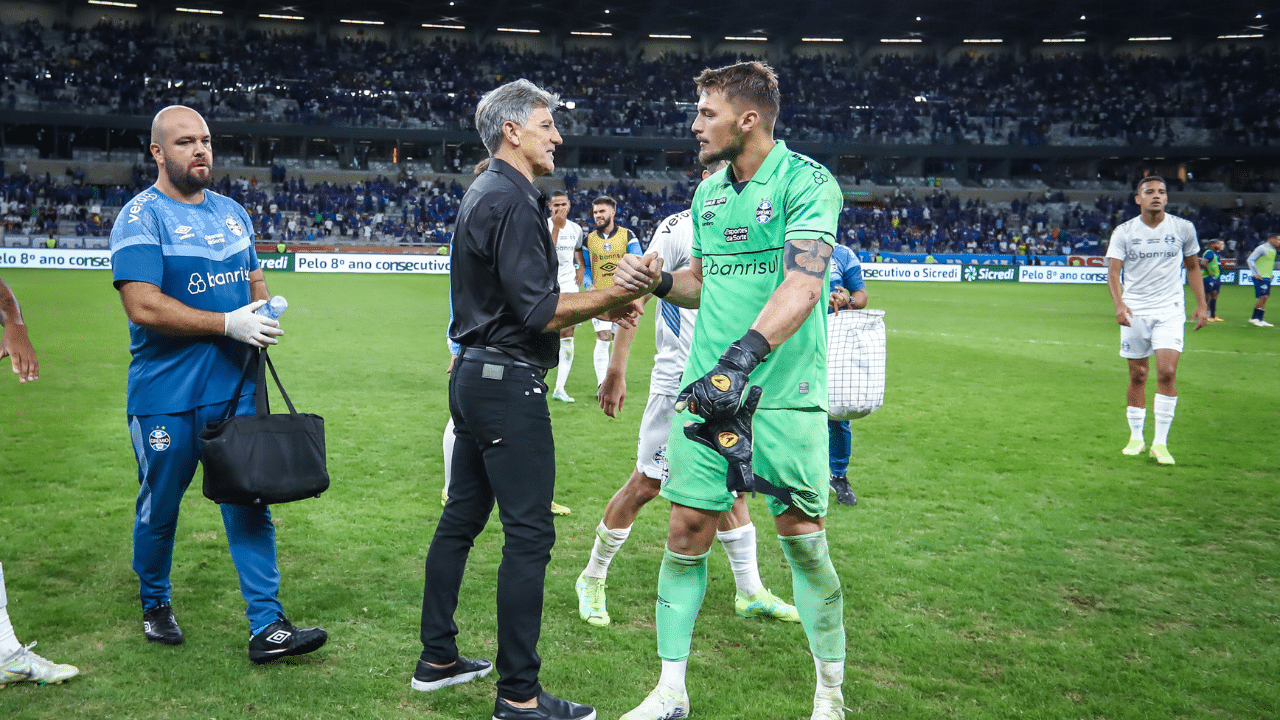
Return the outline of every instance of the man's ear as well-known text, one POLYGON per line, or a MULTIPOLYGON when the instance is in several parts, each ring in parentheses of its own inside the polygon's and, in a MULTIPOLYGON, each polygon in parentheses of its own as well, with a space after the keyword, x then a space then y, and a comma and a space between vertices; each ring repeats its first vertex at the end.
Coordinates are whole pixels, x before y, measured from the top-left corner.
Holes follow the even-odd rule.
POLYGON ((513 121, 505 121, 502 126, 502 132, 504 137, 514 146, 519 147, 520 143, 520 129, 513 121))

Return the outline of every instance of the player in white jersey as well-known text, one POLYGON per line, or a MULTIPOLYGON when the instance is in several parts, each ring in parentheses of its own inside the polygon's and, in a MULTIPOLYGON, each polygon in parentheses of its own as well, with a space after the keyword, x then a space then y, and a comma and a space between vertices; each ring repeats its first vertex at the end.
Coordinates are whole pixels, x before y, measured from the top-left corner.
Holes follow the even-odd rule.
POLYGON ((1184 339, 1185 308, 1181 274, 1183 269, 1198 302, 1193 315, 1197 331, 1208 321, 1208 308, 1198 260, 1199 246, 1196 230, 1190 221, 1166 213, 1167 189, 1162 177, 1148 176, 1136 185, 1135 201, 1141 208, 1140 215, 1115 228, 1106 255, 1109 262, 1108 284, 1115 308, 1115 317, 1121 328, 1121 356, 1128 360, 1127 416, 1132 438, 1122 452, 1127 455, 1139 455, 1143 450, 1149 356, 1157 356, 1157 391, 1154 399, 1156 427, 1150 453, 1161 464, 1171 465, 1175 462, 1167 447, 1167 435, 1175 413, 1177 399, 1176 372, 1184 339))
MULTIPOLYGON (((691 344, 697 309, 682 309, 659 299, 660 314, 655 323, 656 353, 650 379, 649 396, 640 425, 636 468, 626 482, 611 499, 596 530, 596 537, 588 564, 575 583, 581 617, 592 625, 604 626, 610 623, 605 594, 607 567, 628 536, 640 509, 656 497, 667 478, 666 448, 675 412, 674 407, 691 344)), ((736 584, 735 610, 744 617, 763 616, 797 623, 800 618, 795 608, 776 597, 761 584, 756 557, 756 534, 744 498, 738 497, 730 512, 722 514, 716 532, 729 558, 736 584)), ((663 267, 672 272, 689 266, 692 255, 693 223, 688 209, 666 219, 658 226, 648 250, 663 258, 663 267)), ((605 413, 614 418, 622 408, 626 393, 625 376, 627 361, 636 329, 619 329, 598 399, 605 413)))
MULTIPOLYGON (((579 292, 582 284, 584 271, 583 243, 584 233, 580 225, 568 219, 570 202, 566 192, 557 190, 553 194, 548 204, 551 212, 548 225, 555 244, 558 267, 557 279, 560 293, 572 293, 579 292)), ((577 325, 560 330, 560 348, 555 387, 552 398, 564 402, 571 403, 575 401, 566 391, 565 387, 574 359, 574 333, 577 325)))

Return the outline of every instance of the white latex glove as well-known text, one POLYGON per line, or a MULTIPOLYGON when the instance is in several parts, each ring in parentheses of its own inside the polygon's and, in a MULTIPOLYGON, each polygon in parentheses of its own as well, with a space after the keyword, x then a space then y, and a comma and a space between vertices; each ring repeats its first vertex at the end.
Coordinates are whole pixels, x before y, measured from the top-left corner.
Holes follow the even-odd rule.
POLYGON ((224 314, 224 335, 256 347, 262 347, 279 343, 275 338, 284 334, 277 320, 256 314, 256 310, 265 304, 267 300, 259 300, 230 312, 224 314))

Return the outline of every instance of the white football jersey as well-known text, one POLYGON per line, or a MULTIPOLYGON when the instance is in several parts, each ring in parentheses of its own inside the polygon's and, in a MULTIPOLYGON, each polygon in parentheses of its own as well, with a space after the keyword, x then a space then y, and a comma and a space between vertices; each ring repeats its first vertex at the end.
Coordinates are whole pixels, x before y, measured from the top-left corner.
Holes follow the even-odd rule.
POLYGON ((1182 270, 1185 257, 1198 255, 1199 249, 1197 234, 1193 224, 1188 220, 1166 213, 1164 219, 1154 228, 1148 226, 1138 216, 1118 226, 1112 234, 1106 257, 1123 260, 1122 299, 1134 315, 1159 316, 1185 312, 1182 270))
POLYGON ((575 222, 567 220, 564 227, 557 234, 554 229, 553 220, 548 218, 548 228, 553 236, 558 264, 557 281, 561 289, 570 288, 577 291, 575 261, 576 251, 582 248, 584 235, 582 228, 575 222))
MULTIPOLYGON (((691 346, 694 326, 698 310, 682 308, 658 299, 659 314, 655 323, 656 352, 650 382, 650 394, 677 395, 681 389, 680 383, 691 346)), ((690 266, 694 228, 690 210, 685 210, 662 221, 654 232, 648 251, 657 253, 663 260, 663 269, 671 273, 690 266)))

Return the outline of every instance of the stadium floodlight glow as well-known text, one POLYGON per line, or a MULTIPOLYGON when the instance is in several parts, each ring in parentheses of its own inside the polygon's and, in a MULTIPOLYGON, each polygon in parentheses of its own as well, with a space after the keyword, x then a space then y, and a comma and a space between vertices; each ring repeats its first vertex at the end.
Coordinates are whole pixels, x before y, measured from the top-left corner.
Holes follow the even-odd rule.
POLYGON ((999 44, 1003 43, 1003 39, 993 38, 975 38, 971 39, 964 39, 962 42, 966 44, 999 44))
POLYGON ((539 34, 541 30, 522 28, 513 28, 499 27, 495 29, 499 32, 517 33, 528 34, 539 34))
POLYGON ((1265 37, 1261 32, 1256 34, 1229 34, 1217 36, 1217 39, 1255 39, 1265 37))
POLYGON ((464 30, 466 26, 458 25, 427 23, 422 23, 420 27, 427 28, 457 30, 464 30))
POLYGON ((348 19, 340 19, 339 23, 358 25, 364 25, 381 26, 385 24, 383 21, 348 19))
POLYGON ((768 37, 752 36, 725 36, 723 40, 730 41, 767 41, 768 37))
POLYGON ((581 36, 604 37, 613 37, 611 32, 576 31, 570 31, 571 35, 581 36))
POLYGON ((263 13, 259 13, 258 18, 296 21, 301 21, 306 19, 302 16, 275 14, 263 13))
POLYGON ((139 6, 135 3, 121 2, 117 2, 113 0, 88 0, 89 4, 104 6, 120 7, 125 8, 136 8, 139 6))
POLYGON ((803 37, 800 42, 843 42, 844 38, 830 37, 803 37))
POLYGON ((1171 41, 1173 38, 1169 36, 1153 36, 1151 37, 1132 37, 1128 38, 1128 42, 1146 42, 1167 41, 1171 41))
POLYGON ((692 39, 692 35, 674 34, 649 34, 648 37, 652 39, 683 39, 685 40, 692 39))
POLYGON ((197 14, 218 15, 222 15, 224 11, 217 10, 193 8, 175 7, 175 11, 180 12, 197 14))
POLYGON ((882 38, 878 41, 881 43, 892 44, 919 43, 923 43, 922 39, 916 38, 882 38))
POLYGON ((1041 40, 1044 43, 1052 44, 1069 43, 1081 43, 1085 42, 1085 38, 1049 38, 1041 40))

